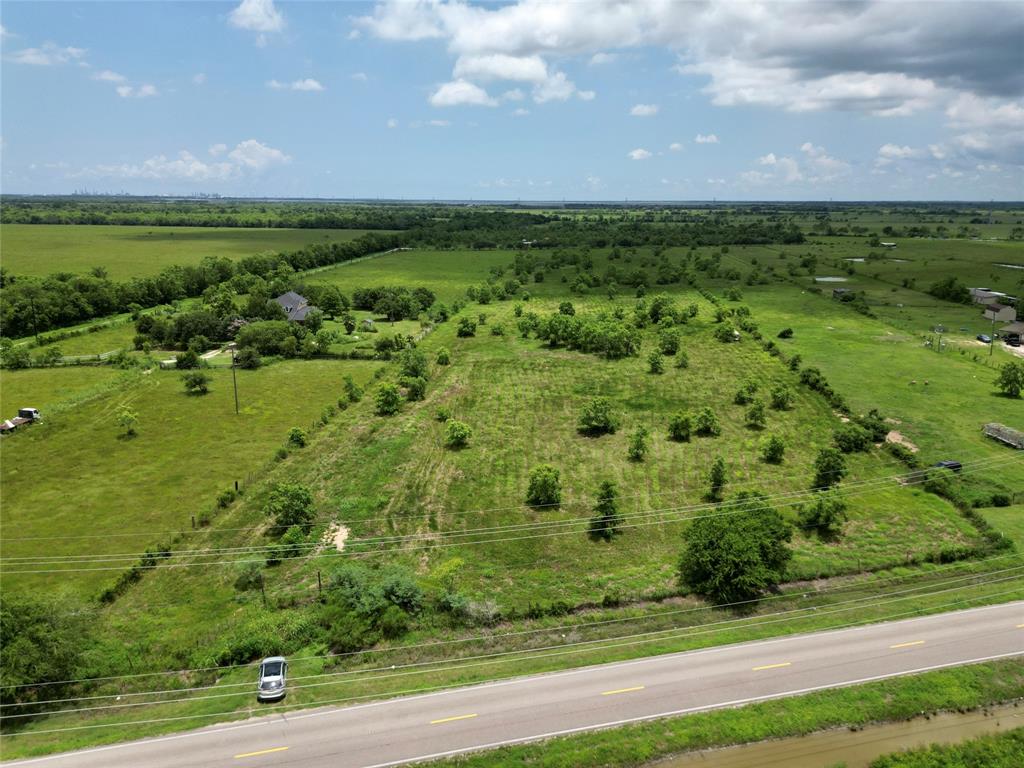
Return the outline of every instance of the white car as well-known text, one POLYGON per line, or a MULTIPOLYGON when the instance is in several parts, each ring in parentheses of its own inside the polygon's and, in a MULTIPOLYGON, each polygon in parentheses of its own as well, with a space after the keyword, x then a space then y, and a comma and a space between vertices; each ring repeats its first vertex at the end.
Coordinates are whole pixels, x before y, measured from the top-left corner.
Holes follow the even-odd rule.
POLYGON ((277 656, 265 658, 261 663, 259 669, 259 679, 257 689, 257 701, 268 701, 279 700, 285 696, 285 689, 287 669, 287 662, 284 657, 277 656))

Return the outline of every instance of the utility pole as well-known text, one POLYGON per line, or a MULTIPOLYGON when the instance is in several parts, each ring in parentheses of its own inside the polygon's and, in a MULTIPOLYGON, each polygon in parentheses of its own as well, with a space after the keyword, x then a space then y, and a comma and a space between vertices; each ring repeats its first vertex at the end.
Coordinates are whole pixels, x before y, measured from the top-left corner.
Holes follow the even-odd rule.
POLYGON ((231 366, 234 392, 234 399, 236 415, 239 415, 239 406, 236 371, 236 358, 235 351, 232 349, 232 362, 231 366))
POLYGON ((995 321, 995 314, 993 311, 992 317, 989 347, 990 352, 989 357, 992 358, 993 351, 995 344, 995 333, 994 329, 995 321))

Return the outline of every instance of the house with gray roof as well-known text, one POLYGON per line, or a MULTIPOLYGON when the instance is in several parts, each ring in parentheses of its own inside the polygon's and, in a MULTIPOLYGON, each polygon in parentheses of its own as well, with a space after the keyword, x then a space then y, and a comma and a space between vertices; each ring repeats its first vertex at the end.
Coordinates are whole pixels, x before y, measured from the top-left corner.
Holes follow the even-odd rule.
POLYGON ((289 321, 303 323, 309 313, 318 308, 308 303, 308 299, 293 291, 289 291, 273 299, 284 311, 289 321))

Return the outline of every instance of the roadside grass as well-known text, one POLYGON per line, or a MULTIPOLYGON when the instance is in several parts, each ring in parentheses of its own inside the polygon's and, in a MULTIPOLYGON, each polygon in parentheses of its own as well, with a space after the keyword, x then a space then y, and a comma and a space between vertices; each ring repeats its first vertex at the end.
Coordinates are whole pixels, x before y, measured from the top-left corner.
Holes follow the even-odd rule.
POLYGON ((960 766, 984 766, 988 768, 1018 768, 1024 760, 1024 726, 1002 733, 985 735, 952 745, 935 745, 890 754, 877 759, 871 763, 870 768, 956 768, 960 766))
POLYGON ((14 275, 43 276, 59 272, 85 274, 97 266, 105 268, 111 279, 122 280, 153 275, 169 265, 196 265, 207 256, 238 258, 265 251, 295 250, 314 243, 343 242, 359 237, 369 230, 346 229, 336 230, 260 228, 176 227, 98 225, 51 225, 5 224, 0 231, 0 244, 4 267, 14 275))
MULTIPOLYGON (((365 384, 376 364, 359 361, 286 361, 253 371, 237 371, 242 414, 235 416, 230 370, 211 369, 212 382, 210 394, 192 398, 183 391, 179 372, 157 370, 136 376, 132 385, 90 400, 4 442, 1 474, 4 491, 2 557, 81 555, 84 540, 51 537, 87 536, 89 553, 139 552, 168 538, 164 532, 191 528, 190 518, 212 508, 217 493, 231 487, 236 479, 248 484, 257 468, 271 460, 275 447, 284 445, 290 426, 309 427, 340 394, 345 373, 365 384), (138 436, 122 438, 114 416, 122 403, 139 412, 138 436)), ((5 399, 14 392, 47 391, 64 394, 66 377, 100 381, 114 372, 109 369, 58 368, 4 372, 5 399)), ((72 580, 58 574, 6 575, 3 584, 8 590, 61 588, 87 598, 118 577, 116 572, 77 573, 72 580)), ((16 569, 9 559, 5 567, 16 569)))

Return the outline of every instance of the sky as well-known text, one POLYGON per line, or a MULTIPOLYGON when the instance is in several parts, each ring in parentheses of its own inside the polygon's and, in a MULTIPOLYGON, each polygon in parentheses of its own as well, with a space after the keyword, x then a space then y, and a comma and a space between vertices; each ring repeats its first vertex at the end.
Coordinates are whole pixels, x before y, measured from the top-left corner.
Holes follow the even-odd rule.
POLYGON ((1024 2, 684 2, 664 0, 520 0, 500 4, 453 1, 355 3, 248 0, 229 2, 4 2, 0 10, 0 192, 54 194, 83 190, 139 194, 478 200, 1022 200, 1024 191, 1024 2))

